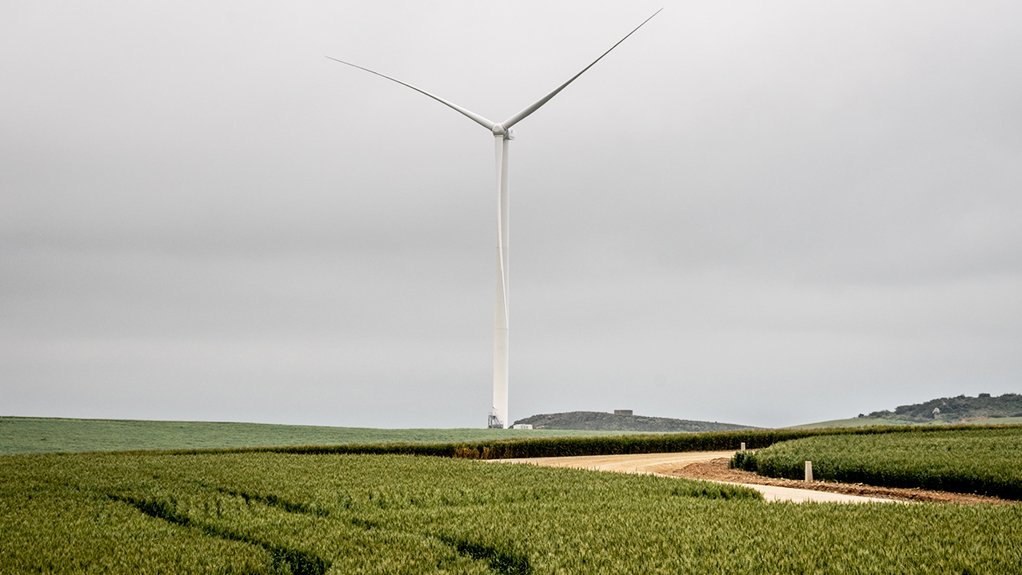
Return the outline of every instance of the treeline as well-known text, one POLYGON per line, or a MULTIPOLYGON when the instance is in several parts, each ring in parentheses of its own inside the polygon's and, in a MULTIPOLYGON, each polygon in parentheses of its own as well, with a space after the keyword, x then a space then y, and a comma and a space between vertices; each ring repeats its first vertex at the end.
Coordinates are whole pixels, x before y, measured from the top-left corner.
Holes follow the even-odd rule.
POLYGON ((657 453, 738 450, 743 442, 747 449, 761 449, 783 441, 828 435, 863 435, 921 433, 959 429, 1002 428, 1007 426, 967 426, 918 427, 884 426, 864 428, 749 430, 722 432, 627 435, 599 437, 544 438, 450 443, 400 443, 267 447, 223 449, 176 450, 168 453, 190 454, 199 453, 253 453, 264 452, 298 454, 396 454, 475 459, 499 459, 657 453))

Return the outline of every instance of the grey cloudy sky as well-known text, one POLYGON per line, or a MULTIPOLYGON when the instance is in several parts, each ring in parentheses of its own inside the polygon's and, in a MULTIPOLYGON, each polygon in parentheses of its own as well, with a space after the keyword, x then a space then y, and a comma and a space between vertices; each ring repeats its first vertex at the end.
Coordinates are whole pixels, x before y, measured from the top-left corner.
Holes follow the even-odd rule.
MULTIPOLYGON (((662 4, 643 2, 235 2, 10 0, 0 13, 0 415, 252 421, 383 427, 480 427, 489 412, 496 217, 492 136, 474 123, 417 93, 323 58, 336 56, 394 75, 496 120, 507 118, 575 73, 662 4)), ((1019 392, 1022 360, 1022 4, 1015 0, 667 2, 663 13, 517 128, 512 151, 512 286, 511 419, 558 411, 630 408, 641 414, 775 426, 847 416, 945 395, 1019 392)))

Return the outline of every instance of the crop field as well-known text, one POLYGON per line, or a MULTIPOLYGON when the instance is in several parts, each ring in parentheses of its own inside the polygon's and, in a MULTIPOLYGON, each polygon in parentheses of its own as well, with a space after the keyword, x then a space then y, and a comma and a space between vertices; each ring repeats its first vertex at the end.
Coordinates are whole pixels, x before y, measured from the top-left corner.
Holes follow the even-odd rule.
POLYGON ((764 447, 781 440, 810 436, 820 433, 839 433, 844 430, 752 430, 691 433, 686 432, 637 434, 624 432, 560 430, 440 429, 386 429, 340 428, 237 423, 61 419, 0 417, 0 454, 162 450, 190 451, 203 450, 239 450, 302 453, 391 453, 486 458, 526 457, 735 449, 744 441, 751 447, 764 447))
POLYGON ((769 476, 799 479, 803 477, 805 460, 813 461, 814 478, 895 487, 914 487, 995 496, 1022 501, 1022 429, 1015 427, 977 429, 933 430, 904 433, 817 436, 778 443, 751 454, 742 454, 734 462, 737 466, 769 476))
POLYGON ((728 431, 655 433, 640 434, 616 431, 461 429, 372 429, 237 423, 68 419, 0 417, 0 455, 28 453, 60 453, 159 450, 192 451, 270 451, 308 454, 385 453, 475 458, 545 457, 557 456, 726 450, 737 449, 743 441, 752 449, 764 448, 777 442, 821 435, 846 434, 883 434, 985 428, 971 425, 941 426, 882 426, 859 428, 783 429, 755 429, 728 431))
POLYGON ((382 429, 239 423, 74 419, 15 417, 0 417, 0 454, 144 450, 248 448, 266 446, 339 445, 395 443, 443 443, 507 439, 521 439, 551 437, 595 437, 621 434, 617 432, 559 430, 425 429, 382 429))
POLYGON ((255 573, 361 574, 434 573, 458 574, 841 573, 1017 573, 1022 557, 1022 506, 768 504, 744 488, 657 477, 623 475, 421 456, 263 453, 21 455, 0 457, 0 563, 3 573, 255 573))

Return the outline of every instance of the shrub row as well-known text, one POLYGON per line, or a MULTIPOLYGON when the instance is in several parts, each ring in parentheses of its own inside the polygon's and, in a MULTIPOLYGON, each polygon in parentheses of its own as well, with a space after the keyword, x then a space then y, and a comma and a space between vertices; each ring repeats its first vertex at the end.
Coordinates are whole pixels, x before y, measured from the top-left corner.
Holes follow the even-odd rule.
POLYGON ((863 428, 771 429, 697 433, 675 433, 581 437, 563 437, 451 443, 399 443, 269 447, 213 450, 177 450, 169 453, 189 454, 200 453, 253 453, 262 452, 300 454, 393 454, 475 459, 499 459, 681 452, 738 450, 742 442, 749 449, 761 449, 784 441, 821 436, 848 435, 920 434, 961 430, 1021 428, 1022 426, 984 426, 966 425, 934 427, 883 426, 863 428))
POLYGON ((995 496, 1022 501, 1022 470, 1019 466, 1019 454, 1022 450, 1022 428, 1014 427, 949 430, 940 427, 925 435, 890 434, 879 436, 838 436, 805 438, 780 444, 755 452, 739 452, 732 459, 731 466, 768 476, 799 479, 803 477, 805 460, 812 461, 815 478, 821 479, 895 487, 921 488, 995 496))

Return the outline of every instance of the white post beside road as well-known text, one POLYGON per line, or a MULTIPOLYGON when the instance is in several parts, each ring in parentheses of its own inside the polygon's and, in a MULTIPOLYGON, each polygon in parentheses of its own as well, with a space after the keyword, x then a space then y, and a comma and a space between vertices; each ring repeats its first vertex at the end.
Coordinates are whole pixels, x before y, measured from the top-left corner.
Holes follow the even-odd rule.
POLYGON ((808 460, 805 463, 805 482, 813 482, 813 475, 812 462, 808 460))

